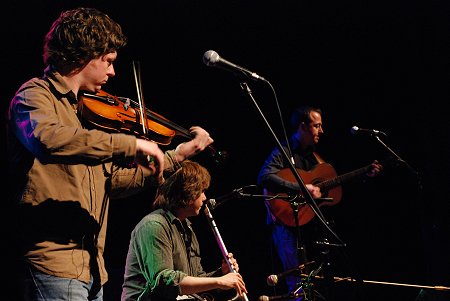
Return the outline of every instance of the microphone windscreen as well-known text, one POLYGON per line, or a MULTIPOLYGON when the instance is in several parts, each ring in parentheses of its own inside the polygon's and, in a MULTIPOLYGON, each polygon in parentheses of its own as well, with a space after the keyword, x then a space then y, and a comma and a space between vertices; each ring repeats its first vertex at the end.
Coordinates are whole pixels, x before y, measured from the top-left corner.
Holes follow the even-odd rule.
POLYGON ((208 199, 208 201, 212 209, 215 209, 217 206, 218 205, 216 200, 214 199, 208 199))
POLYGON ((220 57, 219 57, 218 53, 212 50, 209 50, 205 52, 203 56, 203 61, 207 66, 211 66, 217 63, 218 62, 220 57))

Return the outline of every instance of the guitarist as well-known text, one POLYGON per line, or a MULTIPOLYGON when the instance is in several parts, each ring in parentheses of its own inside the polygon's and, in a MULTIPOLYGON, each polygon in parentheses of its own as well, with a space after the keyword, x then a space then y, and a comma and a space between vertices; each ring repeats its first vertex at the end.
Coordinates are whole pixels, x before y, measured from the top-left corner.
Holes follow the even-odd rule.
MULTIPOLYGON (((300 106, 294 110, 291 116, 291 125, 293 132, 288 145, 284 141, 283 145, 284 149, 294 162, 294 166, 298 169, 309 171, 319 164, 324 162, 314 150, 319 141, 321 135, 323 134, 322 113, 321 109, 308 106, 300 106)), ((311 259, 307 256, 306 251, 307 241, 317 240, 317 237, 312 237, 311 224, 306 224, 297 229, 297 227, 289 226, 274 215, 271 210, 270 204, 266 200, 266 206, 268 210, 267 222, 271 226, 272 238, 284 271, 295 268, 311 259)), ((259 186, 273 193, 284 193, 296 195, 301 191, 298 183, 287 180, 278 175, 279 171, 289 168, 289 164, 280 149, 277 146, 266 159, 259 173, 257 182, 259 186)), ((286 283, 290 292, 292 292, 300 281, 297 275, 290 275, 286 276, 286 283)), ((370 167, 366 175, 370 177, 376 176, 382 169, 382 165, 375 160, 370 167)), ((305 182, 307 188, 313 198, 320 198, 322 194, 319 187, 305 182)))

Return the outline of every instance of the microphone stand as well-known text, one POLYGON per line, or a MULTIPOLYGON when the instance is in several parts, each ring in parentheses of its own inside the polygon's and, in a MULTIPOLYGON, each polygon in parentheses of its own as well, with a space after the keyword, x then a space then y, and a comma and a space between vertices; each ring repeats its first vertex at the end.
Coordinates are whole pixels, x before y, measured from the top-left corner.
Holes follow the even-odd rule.
POLYGON ((397 162, 403 164, 410 172, 414 174, 417 182, 417 186, 419 198, 421 197, 423 187, 422 186, 422 182, 421 177, 418 171, 417 171, 409 164, 405 161, 388 146, 380 139, 378 135, 371 135, 374 136, 379 143, 386 149, 387 149, 390 154, 395 158, 397 162))
POLYGON ((290 201, 290 206, 291 206, 294 219, 296 228, 296 238, 297 236, 296 245, 296 251, 298 259, 298 262, 307 262, 307 259, 305 247, 302 243, 301 233, 298 215, 299 211, 300 202, 297 201, 297 197, 296 197, 290 201))
MULTIPOLYGON (((246 82, 241 82, 240 86, 252 101, 273 137, 283 155, 288 163, 288 165, 296 180, 301 190, 304 199, 307 205, 312 209, 323 225, 328 231, 331 235, 337 239, 342 246, 346 245, 331 228, 328 222, 325 218, 319 207, 309 192, 304 182, 297 171, 293 163, 284 149, 281 143, 261 109, 252 94, 251 90, 246 82)), ((295 202, 291 202, 291 207, 292 205, 297 231, 297 249, 299 246, 300 234, 298 216, 298 208, 299 204, 295 202)), ((303 284, 300 281, 298 289, 301 288, 303 284)), ((270 84, 271 84, 267 81, 266 82, 270 84)), ((300 254, 297 255, 300 257, 300 254)))
MULTIPOLYGON (((314 300, 314 296, 316 295, 326 300, 331 300, 330 288, 333 283, 333 276, 331 272, 330 250, 329 246, 337 247, 341 247, 346 245, 329 243, 326 238, 321 241, 314 242, 321 247, 320 252, 322 261, 319 267, 310 272, 306 282, 300 281, 296 287, 289 295, 294 299, 298 298, 301 291, 305 301, 314 300), (324 296, 319 294, 314 288, 314 285, 310 282, 320 271, 323 271, 323 278, 325 282, 325 287, 326 287, 324 296)), ((299 260, 304 260, 301 262, 307 262, 306 254, 303 246, 300 246, 301 239, 300 238, 300 231, 298 215, 298 209, 301 204, 304 203, 304 198, 298 195, 292 196, 275 194, 277 195, 262 195, 258 194, 244 193, 241 190, 237 192, 237 196, 242 198, 247 197, 251 198, 278 199, 289 202, 292 208, 297 232, 297 253, 299 257, 299 260), (300 258, 301 254, 304 257, 300 258)), ((332 201, 332 198, 319 198, 314 200, 321 202, 324 201, 332 201)))
POLYGON ((392 154, 397 161, 403 164, 412 172, 417 175, 418 175, 418 172, 410 165, 405 161, 388 146, 380 139, 378 135, 371 135, 374 136, 376 139, 384 148, 388 150, 388 152, 392 154))

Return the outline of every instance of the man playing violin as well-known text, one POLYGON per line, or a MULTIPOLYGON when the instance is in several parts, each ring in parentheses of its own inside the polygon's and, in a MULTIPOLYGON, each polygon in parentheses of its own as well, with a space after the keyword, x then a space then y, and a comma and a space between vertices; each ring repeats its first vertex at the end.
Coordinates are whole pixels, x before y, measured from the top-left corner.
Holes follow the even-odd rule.
POLYGON ((44 40, 43 58, 46 68, 42 77, 30 79, 21 86, 10 103, 8 119, 8 161, 11 165, 9 175, 12 183, 11 192, 12 201, 16 203, 18 228, 15 234, 18 240, 23 272, 20 291, 24 300, 103 300, 103 286, 108 278, 103 257, 110 199, 123 198, 139 191, 151 184, 161 183, 165 172, 174 172, 181 162, 209 146, 214 141, 202 127, 193 127, 189 130, 193 138, 164 153, 155 142, 124 133, 112 133, 84 127, 77 113, 82 92, 96 93, 115 75, 114 64, 119 50, 126 45, 126 38, 118 24, 105 14, 93 8, 79 8, 63 12, 52 25, 44 40))

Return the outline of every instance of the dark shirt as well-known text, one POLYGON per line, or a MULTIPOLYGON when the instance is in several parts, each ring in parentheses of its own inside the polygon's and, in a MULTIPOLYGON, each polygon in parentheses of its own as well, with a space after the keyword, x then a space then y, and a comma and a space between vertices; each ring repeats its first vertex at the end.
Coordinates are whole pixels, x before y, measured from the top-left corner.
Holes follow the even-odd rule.
MULTIPOLYGON (((280 149, 276 147, 267 158, 261 168, 257 181, 259 185, 275 192, 298 192, 300 189, 298 183, 294 183, 283 179, 276 174, 283 169, 289 168, 289 163, 280 149)), ((316 165, 319 163, 314 153, 314 148, 312 147, 306 149, 302 148, 296 135, 292 135, 290 139, 293 156, 295 162, 294 167, 307 171, 311 170, 316 165)), ((285 142, 283 148, 289 157, 289 152, 285 142)))
MULTIPOLYGON (((285 179, 277 175, 280 170, 289 168, 289 163, 281 150, 277 146, 267 158, 262 166, 258 176, 257 182, 259 186, 264 188, 273 193, 285 192, 286 193, 297 193, 301 190, 299 184, 285 179)), ((314 148, 312 147, 306 149, 302 148, 296 135, 292 135, 290 138, 290 144, 293 156, 295 162, 294 166, 299 169, 306 171, 310 170, 319 163, 317 158, 314 153, 314 148)), ((266 200, 266 204, 268 211, 268 224, 277 220, 270 211, 268 202, 266 200)), ((285 143, 283 143, 283 149, 289 157, 289 150, 285 143)))

